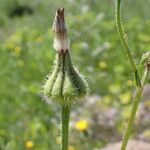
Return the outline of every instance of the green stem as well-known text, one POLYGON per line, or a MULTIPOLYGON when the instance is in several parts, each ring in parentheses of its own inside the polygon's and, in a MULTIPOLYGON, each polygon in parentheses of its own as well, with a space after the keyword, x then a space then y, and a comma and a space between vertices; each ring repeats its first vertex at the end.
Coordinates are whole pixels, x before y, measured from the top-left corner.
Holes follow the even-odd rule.
POLYGON ((137 91, 135 96, 133 100, 133 104, 129 120, 127 128, 125 132, 125 136, 123 138, 122 147, 121 145, 121 150, 126 150, 126 148, 129 138, 131 131, 135 116, 137 111, 140 98, 143 90, 141 89, 143 88, 139 88, 137 91))
MULTIPOLYGON (((136 114, 138 107, 138 106, 140 99, 141 96, 143 91, 143 88, 141 87, 142 88, 138 88, 136 92, 136 94, 133 100, 133 104, 129 120, 128 125, 126 130, 125 135, 123 138, 122 147, 121 145, 121 150, 126 150, 126 147, 128 142, 132 127, 136 114)), ((143 86, 145 85, 146 79, 148 75, 148 71, 147 66, 143 75, 142 82, 142 87, 143 86)))
POLYGON ((141 84, 138 72, 136 68, 137 68, 132 55, 129 48, 128 44, 124 36, 126 35, 124 34, 122 25, 121 20, 121 5, 120 7, 121 3, 121 0, 117 0, 116 9, 116 23, 118 31, 122 44, 127 55, 133 72, 134 73, 135 81, 137 85, 137 86, 141 86, 141 84))
POLYGON ((146 66, 145 71, 142 78, 142 84, 143 88, 146 82, 147 77, 149 72, 148 71, 148 66, 147 68, 146 66))
POLYGON ((135 81, 137 86, 137 90, 135 96, 133 100, 133 104, 129 120, 128 125, 126 130, 125 135, 123 139, 122 146, 121 145, 121 150, 126 150, 126 147, 128 142, 132 127, 135 117, 138 107, 140 99, 141 96, 143 91, 143 87, 145 83, 147 75, 148 75, 148 71, 146 67, 146 69, 142 79, 142 83, 141 84, 141 79, 140 81, 138 70, 133 58, 132 54, 131 53, 127 42, 124 36, 123 27, 122 28, 121 17, 121 0, 117 0, 116 7, 116 23, 118 31, 122 44, 127 55, 133 72, 134 73, 135 81))
POLYGON ((69 126, 70 111, 70 106, 63 106, 62 105, 61 110, 62 123, 61 128, 62 128, 61 135, 62 133, 61 138, 62 138, 61 141, 61 150, 68 150, 68 140, 69 126))

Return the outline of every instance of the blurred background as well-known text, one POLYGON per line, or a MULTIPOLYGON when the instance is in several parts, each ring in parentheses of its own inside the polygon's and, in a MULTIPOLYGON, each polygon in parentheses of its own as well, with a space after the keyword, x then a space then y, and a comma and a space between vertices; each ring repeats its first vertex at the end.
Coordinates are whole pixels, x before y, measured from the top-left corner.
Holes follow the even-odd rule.
MULTIPOLYGON (((133 75, 131 74, 129 65, 116 30, 115 21, 115 0, 45 0, 0 0, 0 150, 24 150, 28 149, 37 150, 55 150, 59 149, 60 141, 60 108, 54 103, 47 104, 42 100, 41 89, 44 80, 46 76, 50 71, 52 67, 54 58, 56 52, 52 46, 53 42, 53 34, 51 30, 56 8, 63 7, 66 9, 66 21, 69 28, 69 34, 71 42, 71 52, 74 64, 82 73, 87 79, 91 92, 86 98, 74 105, 71 113, 69 150, 97 150, 103 147, 108 143, 120 141, 123 133, 129 116, 132 103, 132 94, 134 91, 133 75)), ((136 61, 138 63, 141 58, 142 54, 150 50, 150 0, 123 0, 122 16, 125 29, 131 50, 136 61)), ((150 123, 149 119, 150 111, 150 77, 144 91, 144 95, 140 104, 132 134, 132 138, 150 143, 150 123)))

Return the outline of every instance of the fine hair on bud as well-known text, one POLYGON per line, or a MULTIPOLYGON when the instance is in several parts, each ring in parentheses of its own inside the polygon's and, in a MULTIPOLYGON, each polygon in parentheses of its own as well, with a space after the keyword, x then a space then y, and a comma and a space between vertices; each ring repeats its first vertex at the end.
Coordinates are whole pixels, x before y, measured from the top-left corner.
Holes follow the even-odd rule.
POLYGON ((52 71, 48 76, 43 86, 43 90, 44 96, 46 99, 50 99, 62 105, 70 105, 76 100, 86 95, 88 88, 87 83, 85 79, 80 73, 75 70, 73 65, 72 62, 70 52, 70 42, 67 33, 67 27, 65 22, 64 13, 64 8, 60 8, 56 10, 56 12, 55 17, 53 25, 54 38, 54 42, 53 46, 56 51, 56 54, 52 71))

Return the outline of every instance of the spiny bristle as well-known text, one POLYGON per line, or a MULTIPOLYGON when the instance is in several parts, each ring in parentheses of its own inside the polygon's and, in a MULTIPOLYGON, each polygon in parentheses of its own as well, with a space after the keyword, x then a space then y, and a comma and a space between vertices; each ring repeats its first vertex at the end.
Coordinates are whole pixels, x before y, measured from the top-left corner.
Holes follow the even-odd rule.
POLYGON ((88 85, 84 76, 74 69, 73 64, 72 64, 69 50, 70 42, 67 36, 67 28, 65 22, 64 13, 64 9, 59 7, 56 11, 56 13, 53 25, 54 37, 54 43, 53 45, 57 52, 56 55, 53 67, 51 72, 45 79, 42 87, 44 96, 44 100, 49 103, 51 98, 52 102, 56 102, 60 104, 61 105, 70 105, 80 98, 86 95, 88 85))

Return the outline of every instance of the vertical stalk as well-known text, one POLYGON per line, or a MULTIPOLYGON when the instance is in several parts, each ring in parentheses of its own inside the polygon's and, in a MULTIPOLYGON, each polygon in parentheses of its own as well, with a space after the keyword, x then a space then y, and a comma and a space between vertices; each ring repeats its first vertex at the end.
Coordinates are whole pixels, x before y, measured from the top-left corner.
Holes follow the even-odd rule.
POLYGON ((122 150, 126 150, 127 145, 131 131, 132 127, 135 117, 138 107, 141 95, 142 95, 142 90, 143 92, 142 88, 139 88, 137 91, 135 96, 133 100, 133 104, 130 116, 128 123, 127 128, 125 132, 125 134, 123 138, 121 149, 122 150))
MULTIPOLYGON (((135 118, 139 103, 141 95, 142 95, 143 90, 142 86, 141 88, 138 88, 136 92, 135 96, 133 100, 133 104, 129 120, 128 125, 126 130, 125 135, 123 138, 122 147, 121 145, 121 150, 126 150, 127 145, 131 131, 134 120, 134 118, 135 118)), ((143 75, 142 81, 142 85, 143 87, 146 81, 146 79, 148 75, 148 69, 147 66, 143 75)))
POLYGON ((145 85, 146 78, 148 74, 147 67, 146 69, 144 75, 143 73, 142 82, 140 79, 137 67, 134 60, 129 48, 128 44, 124 36, 125 35, 123 31, 123 27, 121 21, 121 0, 117 0, 116 7, 116 23, 119 35, 123 46, 126 54, 127 54, 130 64, 131 67, 134 74, 135 80, 135 81, 137 88, 135 96, 133 99, 133 104, 129 120, 126 131, 125 132, 125 136, 123 138, 122 147, 121 145, 121 150, 126 150, 127 145, 131 131, 133 123, 135 118, 139 103, 141 95, 142 95, 143 89, 144 83, 145 85))
POLYGON ((62 130, 61 133, 62 135, 61 136, 62 140, 61 138, 61 150, 68 150, 68 140, 69 126, 70 112, 70 106, 66 105, 68 106, 62 106, 61 109, 61 120, 62 118, 61 122, 62 120, 61 129, 62 130))
POLYGON ((116 11, 116 17, 117 27, 120 37, 122 43, 126 53, 129 59, 133 72, 137 71, 136 70, 136 66, 133 59, 132 55, 129 49, 128 44, 124 36, 126 35, 122 32, 124 32, 122 28, 121 17, 121 8, 120 10, 121 6, 120 7, 121 3, 121 0, 117 0, 116 11))
POLYGON ((60 149, 63 150, 68 150, 68 141, 69 125, 70 113, 71 105, 73 101, 85 96, 88 90, 87 82, 84 79, 80 74, 79 72, 76 72, 73 66, 71 59, 69 50, 70 48, 70 41, 67 32, 67 27, 65 21, 65 12, 64 8, 58 8, 56 11, 55 18, 53 23, 54 41, 53 46, 57 52, 55 61, 52 73, 48 76, 48 78, 43 87, 43 89, 44 95, 46 99, 51 99, 55 102, 59 104, 61 107, 61 145, 60 149))
POLYGON ((117 0, 116 9, 116 23, 119 35, 123 46, 126 54, 127 54, 130 64, 131 67, 134 74, 135 80, 137 86, 141 86, 141 82, 139 76, 136 65, 134 61, 133 57, 131 53, 127 42, 125 38, 125 35, 123 30, 123 26, 121 20, 121 5, 120 7, 121 3, 121 0, 117 0))

